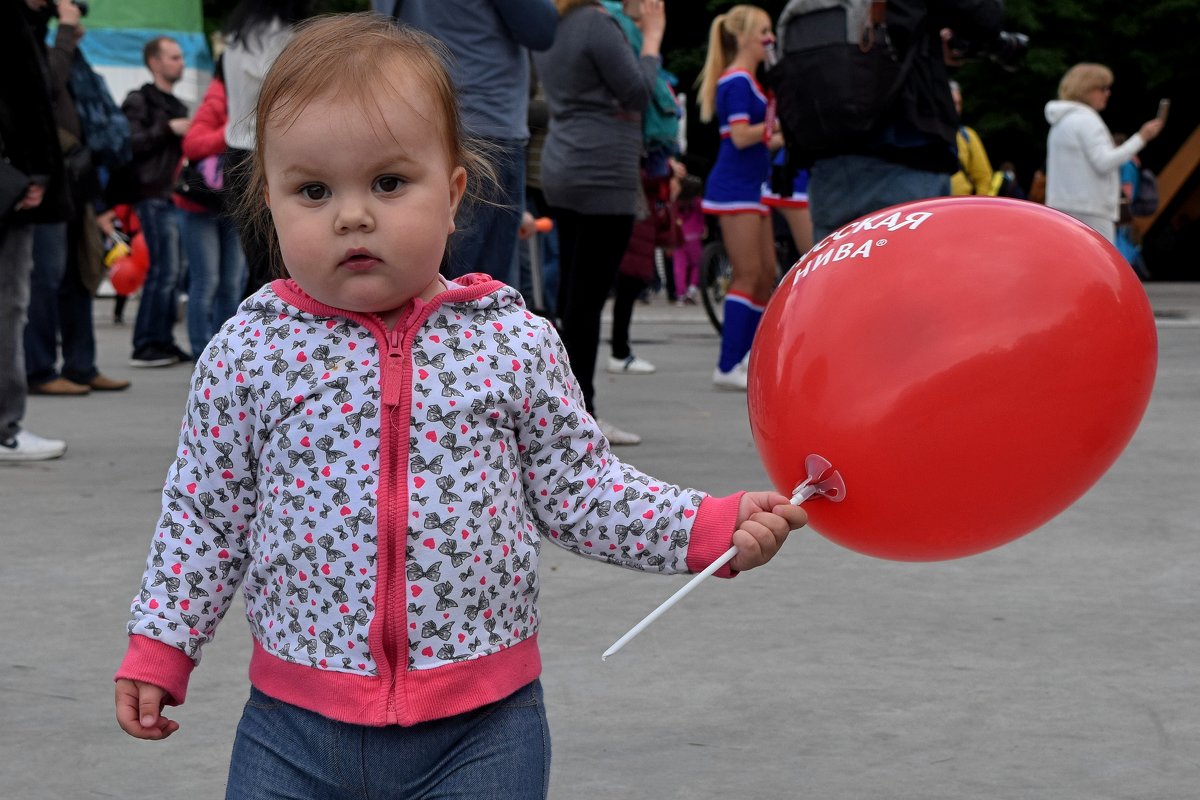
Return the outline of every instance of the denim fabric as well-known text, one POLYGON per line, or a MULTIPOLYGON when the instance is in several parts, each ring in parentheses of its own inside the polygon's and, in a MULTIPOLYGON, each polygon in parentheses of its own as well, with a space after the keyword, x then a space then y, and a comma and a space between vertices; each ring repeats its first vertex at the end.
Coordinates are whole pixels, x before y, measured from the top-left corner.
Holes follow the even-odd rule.
POLYGON ((33 266, 32 250, 34 226, 29 224, 10 224, 6 227, 0 227, 0 441, 9 441, 19 432, 26 408, 27 389, 24 358, 23 336, 30 293, 30 283, 33 266))
POLYGON ((844 155, 819 160, 810 168, 808 194, 813 225, 813 241, 817 242, 844 225, 858 218, 895 204, 949 195, 949 175, 921 170, 869 156, 859 155, 844 155))
POLYGON ((477 272, 485 273, 512 286, 517 286, 517 237, 525 195, 525 142, 489 140, 487 145, 499 184, 493 191, 484 191, 484 201, 465 201, 458 214, 456 229, 449 242, 448 262, 444 273, 451 278, 477 272))
POLYGON ((182 211, 180 222, 188 268, 187 330, 192 354, 197 356, 228 318, 234 314, 242 298, 247 279, 247 263, 244 257, 237 227, 230 217, 217 213, 182 211))
POLYGON ((540 682, 536 680, 505 699, 464 714, 411 726, 368 727, 339 722, 276 700, 253 688, 236 733, 225 800, 266 800, 270 798, 297 800, 417 800, 536 800, 547 797, 550 759, 550 741, 540 682))
POLYGON ((76 264, 72 263, 68 226, 65 222, 35 225, 33 255, 34 261, 28 317, 24 338, 26 374, 30 385, 47 383, 60 375, 76 383, 87 384, 97 375, 92 296, 83 284, 76 264), (60 341, 63 360, 61 370, 57 369, 60 341))
POLYGON ((135 207, 148 248, 150 263, 146 279, 142 289, 133 335, 133 351, 152 345, 174 346, 173 328, 177 317, 183 258, 180 238, 179 211, 168 199, 150 198, 138 202, 135 207))

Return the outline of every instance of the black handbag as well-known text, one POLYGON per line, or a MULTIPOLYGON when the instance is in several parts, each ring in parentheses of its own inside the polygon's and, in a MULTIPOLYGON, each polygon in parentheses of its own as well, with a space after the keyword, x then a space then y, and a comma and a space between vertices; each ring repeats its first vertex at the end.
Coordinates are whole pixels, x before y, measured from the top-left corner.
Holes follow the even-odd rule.
POLYGON ((223 210, 225 198, 223 156, 219 154, 201 159, 195 162, 185 159, 182 163, 174 190, 181 197, 210 211, 216 212, 223 210))

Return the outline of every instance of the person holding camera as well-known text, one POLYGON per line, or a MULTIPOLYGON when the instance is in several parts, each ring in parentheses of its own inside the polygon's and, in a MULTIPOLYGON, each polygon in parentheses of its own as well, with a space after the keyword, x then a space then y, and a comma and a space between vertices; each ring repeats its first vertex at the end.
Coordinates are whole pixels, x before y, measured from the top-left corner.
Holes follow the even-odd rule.
POLYGON ((949 29, 964 51, 983 54, 996 47, 1002 39, 1003 5, 997 0, 956 0, 934 3, 923 0, 888 0, 883 25, 896 59, 908 67, 881 118, 875 121, 869 136, 847 139, 836 147, 815 155, 810 168, 808 190, 815 242, 857 218, 890 205, 950 194, 949 176, 960 169, 955 141, 959 123, 950 92, 942 30, 949 29))
POLYGON ((1115 244, 1121 193, 1120 168, 1162 131, 1163 120, 1159 118, 1149 120, 1122 144, 1116 145, 1099 112, 1104 110, 1111 95, 1114 78, 1112 71, 1102 64, 1079 63, 1070 68, 1060 80, 1057 99, 1047 103, 1044 114, 1051 126, 1047 141, 1046 205, 1064 212, 1084 223, 1115 244))
POLYGON ((41 437, 23 428, 27 397, 23 342, 33 268, 33 244, 36 224, 61 222, 67 217, 66 176, 48 89, 48 64, 44 41, 46 0, 0 3, 0 90, 0 181, 0 193, 5 199, 0 211, 0 462, 47 460, 64 455, 66 442, 41 437))

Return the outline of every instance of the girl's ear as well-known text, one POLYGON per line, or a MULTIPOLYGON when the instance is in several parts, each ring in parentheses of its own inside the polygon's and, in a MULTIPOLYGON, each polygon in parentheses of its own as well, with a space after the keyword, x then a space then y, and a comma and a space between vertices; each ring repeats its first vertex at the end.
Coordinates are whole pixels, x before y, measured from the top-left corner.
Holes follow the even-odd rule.
POLYGON ((453 234, 455 230, 455 217, 465 193, 467 178, 467 173, 464 167, 458 166, 450 173, 449 186, 451 204, 450 209, 450 219, 447 234, 453 234))

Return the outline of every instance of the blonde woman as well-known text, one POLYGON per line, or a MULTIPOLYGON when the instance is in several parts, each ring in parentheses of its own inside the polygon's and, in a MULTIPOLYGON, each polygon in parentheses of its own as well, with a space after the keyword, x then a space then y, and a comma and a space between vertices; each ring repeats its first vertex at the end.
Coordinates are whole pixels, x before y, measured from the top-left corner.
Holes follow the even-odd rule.
POLYGON ((774 283, 776 268, 771 222, 768 207, 761 202, 761 188, 768 175, 770 162, 769 144, 779 147, 778 133, 768 143, 766 95, 754 76, 774 40, 770 16, 759 7, 739 4, 715 18, 711 26, 707 56, 698 82, 701 121, 717 120, 721 138, 717 158, 707 180, 702 207, 705 213, 717 216, 733 276, 724 301, 721 351, 712 381, 717 388, 744 392, 747 380, 745 359, 774 283))
POLYGON ((1110 69, 1101 64, 1081 63, 1070 68, 1059 82, 1058 98, 1045 106, 1045 116, 1051 127, 1047 142, 1046 204, 1078 219, 1102 234, 1108 241, 1115 242, 1115 228, 1119 215, 1120 184, 1119 175, 1120 167, 1161 132, 1163 121, 1153 119, 1143 124, 1139 131, 1118 147, 1099 113, 1106 108, 1115 79, 1110 69))

